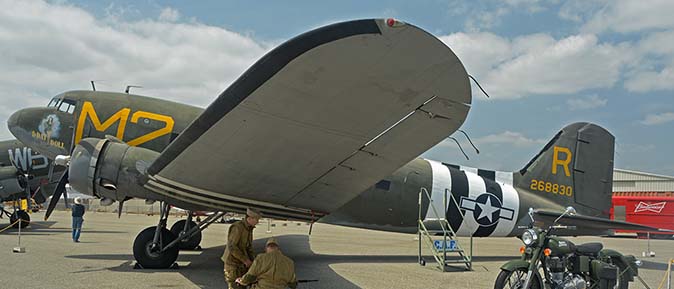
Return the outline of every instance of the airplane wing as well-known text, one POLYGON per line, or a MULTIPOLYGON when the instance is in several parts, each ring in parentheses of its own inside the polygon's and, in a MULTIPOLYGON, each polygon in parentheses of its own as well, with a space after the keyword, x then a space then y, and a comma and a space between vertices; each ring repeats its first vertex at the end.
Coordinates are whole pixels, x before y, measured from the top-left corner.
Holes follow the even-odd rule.
MULTIPOLYGON (((673 232, 670 230, 657 228, 639 224, 613 220, 595 217, 578 215, 572 215, 564 217, 558 221, 558 224, 570 226, 575 226, 580 229, 603 230, 631 230, 649 232, 673 232)), ((536 219, 548 224, 550 224, 562 214, 558 212, 535 211, 536 219)))
POLYGON ((194 204, 207 203, 243 208, 248 205, 254 205, 265 211, 289 209, 320 215, 331 212, 450 135, 462 125, 470 108, 471 90, 467 74, 462 64, 452 51, 436 37, 413 25, 390 20, 358 20, 329 25, 297 36, 272 50, 251 67, 216 99, 201 115, 167 147, 148 169, 149 180, 146 187, 160 194, 194 204))

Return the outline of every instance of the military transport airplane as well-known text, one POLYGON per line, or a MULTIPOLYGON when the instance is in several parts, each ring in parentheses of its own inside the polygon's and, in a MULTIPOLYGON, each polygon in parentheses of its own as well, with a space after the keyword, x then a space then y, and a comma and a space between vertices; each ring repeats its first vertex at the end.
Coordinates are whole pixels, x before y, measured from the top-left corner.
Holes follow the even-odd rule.
POLYGON ((613 135, 595 124, 577 123, 562 129, 524 169, 513 173, 468 169, 416 157, 456 131, 465 120, 471 104, 469 77, 460 61, 444 43, 418 27, 392 19, 347 21, 319 28, 293 38, 263 56, 205 109, 144 96, 96 91, 69 91, 54 97, 46 107, 27 108, 14 113, 7 122, 10 130, 20 141, 69 168, 61 178, 47 210, 48 217, 68 181, 77 191, 121 204, 132 197, 162 202, 159 224, 141 231, 134 241, 134 258, 145 268, 167 268, 176 260, 179 249, 197 246, 203 230, 223 213, 213 214, 196 225, 189 216, 166 229, 169 205, 192 211, 243 212, 249 206, 258 208, 266 217, 325 222, 372 229, 416 233, 419 209, 429 223, 431 207, 444 212, 459 235, 490 236, 512 236, 520 233, 518 225, 528 221, 528 208, 558 210, 572 204, 586 216, 608 216, 613 168, 613 135), (445 193, 457 199, 457 205, 441 206, 445 193), (418 204, 420 188, 429 190, 431 197, 418 204), (41 129, 39 125, 51 117, 53 126, 41 129))
POLYGON ((15 224, 14 227, 23 226, 28 226, 30 221, 30 216, 27 211, 16 203, 21 200, 31 200, 26 204, 30 203, 33 206, 44 203, 47 197, 55 188, 56 182, 50 182, 49 178, 51 174, 55 173, 60 176, 65 169, 62 167, 52 167, 49 159, 43 155, 26 146, 17 140, 8 140, 4 141, 0 141, 0 202, 14 201, 13 212, 8 212, 3 208, 1 214, 9 216, 10 222, 12 224, 20 218, 24 221, 15 224), (26 191, 26 185, 30 186, 26 191))

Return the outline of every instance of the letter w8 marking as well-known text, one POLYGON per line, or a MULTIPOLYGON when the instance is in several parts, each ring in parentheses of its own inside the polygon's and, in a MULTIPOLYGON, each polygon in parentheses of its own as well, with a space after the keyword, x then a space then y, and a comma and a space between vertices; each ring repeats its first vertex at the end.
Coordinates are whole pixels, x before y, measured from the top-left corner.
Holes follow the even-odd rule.
MULTIPOLYGON (((101 122, 91 102, 84 101, 76 129, 75 143, 78 144, 83 137, 84 126, 87 118, 89 118, 95 129, 100 132, 103 132, 115 123, 118 122, 116 137, 123 140, 124 134, 131 110, 128 108, 122 108, 103 122, 101 122)), ((136 111, 131 117, 131 123, 137 123, 140 117, 159 121, 165 123, 164 127, 156 130, 132 140, 127 143, 132 146, 137 146, 170 133, 174 125, 174 121, 172 117, 143 111, 136 111)))
POLYGON ((552 174, 557 174, 557 167, 561 165, 563 167, 565 175, 570 178, 570 172, 569 165, 572 159, 572 153, 568 148, 564 147, 554 146, 553 154, 552 169, 552 174), (560 153, 565 153, 565 159, 560 159, 560 153))

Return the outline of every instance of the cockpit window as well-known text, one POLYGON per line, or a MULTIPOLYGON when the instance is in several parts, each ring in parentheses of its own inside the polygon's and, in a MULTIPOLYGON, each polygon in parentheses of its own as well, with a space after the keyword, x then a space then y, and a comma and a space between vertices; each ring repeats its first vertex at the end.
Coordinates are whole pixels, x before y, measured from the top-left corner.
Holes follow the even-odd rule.
POLYGON ((63 99, 58 108, 60 111, 72 114, 75 110, 76 106, 76 101, 69 99, 63 99))
POLYGON ((55 97, 51 99, 47 106, 48 107, 57 107, 58 104, 60 100, 60 98, 56 97, 55 97))

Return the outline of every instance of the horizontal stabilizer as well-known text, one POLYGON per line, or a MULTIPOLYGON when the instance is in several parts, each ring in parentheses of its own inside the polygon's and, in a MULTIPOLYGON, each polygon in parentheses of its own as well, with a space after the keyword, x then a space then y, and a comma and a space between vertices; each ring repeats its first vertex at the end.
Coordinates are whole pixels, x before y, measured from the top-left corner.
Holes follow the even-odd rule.
MULTIPOLYGON (((568 216, 565 216, 557 222, 557 224, 571 226, 575 226, 581 230, 585 230, 589 229, 596 230, 631 230, 649 232, 674 232, 674 231, 647 226, 639 224, 594 217, 579 215, 572 215, 568 216)), ((536 220, 544 222, 547 225, 552 223, 562 214, 559 212, 539 211, 534 212, 536 220)))

